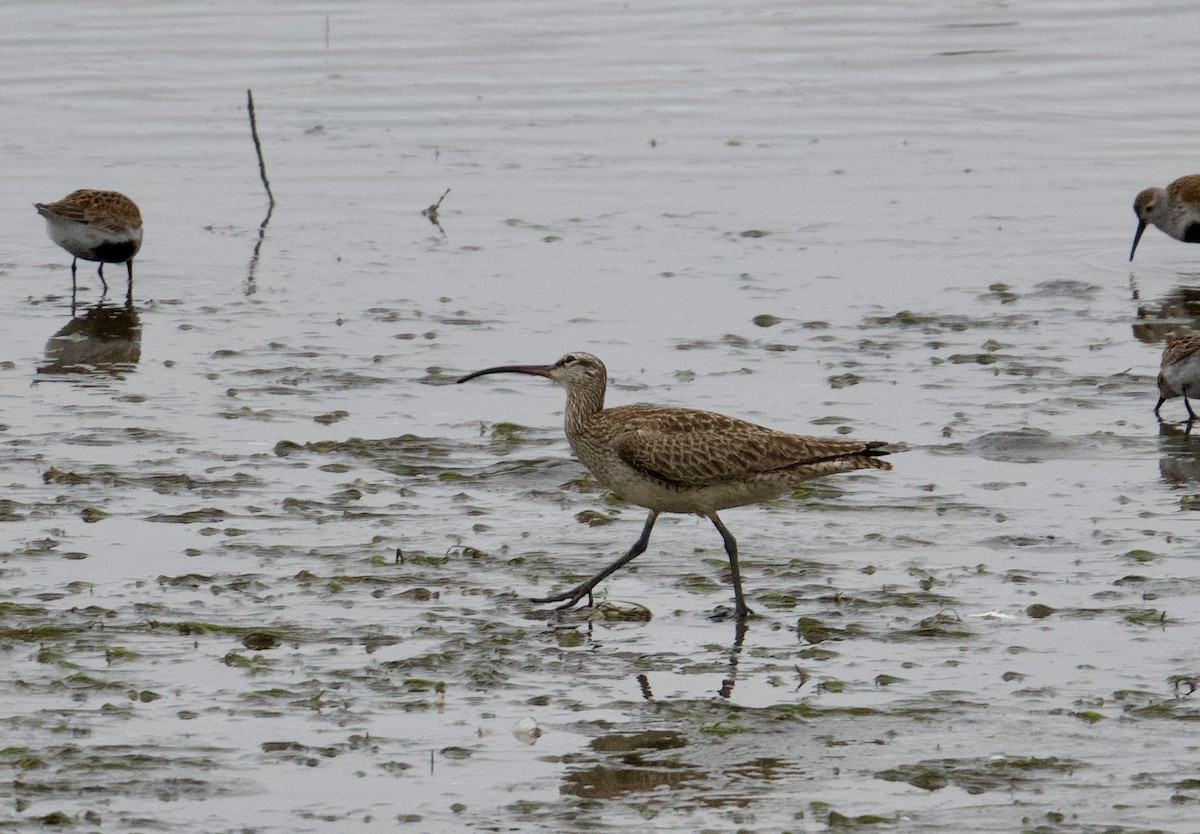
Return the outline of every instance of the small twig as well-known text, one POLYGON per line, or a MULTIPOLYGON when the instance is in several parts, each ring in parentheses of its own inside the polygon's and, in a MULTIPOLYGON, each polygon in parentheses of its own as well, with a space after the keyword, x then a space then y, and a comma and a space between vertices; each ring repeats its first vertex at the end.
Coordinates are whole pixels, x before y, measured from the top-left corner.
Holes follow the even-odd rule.
POLYGON ((247 89, 249 121, 253 140, 259 163, 260 175, 269 199, 270 208, 274 209, 275 201, 267 175, 260 140, 258 135, 252 90, 247 89))
POLYGON ((445 232, 440 223, 438 213, 442 202, 452 189, 448 188, 446 190, 436 202, 422 211, 422 215, 427 217, 433 225, 435 225, 442 233, 445 237, 445 232))

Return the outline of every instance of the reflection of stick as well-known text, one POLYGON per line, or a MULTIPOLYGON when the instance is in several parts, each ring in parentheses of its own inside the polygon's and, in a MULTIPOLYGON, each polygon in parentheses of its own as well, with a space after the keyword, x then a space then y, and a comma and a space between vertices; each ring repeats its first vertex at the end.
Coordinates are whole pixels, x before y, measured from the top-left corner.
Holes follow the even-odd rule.
POLYGON ((247 89, 249 119, 252 136, 258 159, 261 178, 269 199, 268 210, 258 230, 258 239, 256 243, 249 263, 246 287, 246 295, 252 295, 256 290, 254 279, 261 248, 265 238, 265 231, 270 220, 276 204, 266 172, 265 163, 257 130, 256 120, 252 90, 247 89))
POLYGON ((250 126, 253 140, 258 159, 261 178, 268 196, 271 209, 275 206, 275 201, 267 175, 260 141, 257 130, 255 111, 252 90, 247 89, 250 126))

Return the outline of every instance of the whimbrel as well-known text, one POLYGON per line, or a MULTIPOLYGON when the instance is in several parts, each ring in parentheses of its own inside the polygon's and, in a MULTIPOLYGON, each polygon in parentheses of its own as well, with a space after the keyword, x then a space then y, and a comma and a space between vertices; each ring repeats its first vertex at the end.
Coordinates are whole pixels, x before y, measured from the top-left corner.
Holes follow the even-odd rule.
POLYGON ((1162 422, 1159 410, 1167 399, 1182 396, 1189 417, 1188 421, 1189 425, 1200 418, 1194 411, 1189 401, 1189 396, 1200 395, 1200 334, 1187 334, 1169 339, 1164 349, 1157 381, 1160 397, 1154 409, 1155 416, 1162 422))
POLYGON ((1181 241, 1193 243, 1200 242, 1200 173, 1181 177, 1173 181, 1165 188, 1152 187, 1144 189, 1135 197, 1134 210, 1138 218, 1138 224, 1130 254, 1132 260, 1141 237, 1148 225, 1152 224, 1171 237, 1181 241))
POLYGON ((49 204, 35 203, 36 211, 47 220, 47 231, 54 242, 74 256, 71 268, 74 289, 76 273, 76 263, 79 258, 99 262, 98 272, 103 288, 107 293, 107 285, 103 272, 104 263, 126 263, 130 288, 132 287, 132 263, 142 244, 143 228, 139 209, 133 201, 119 192, 88 189, 73 191, 61 200, 49 204))
POLYGON ((595 586, 646 550, 655 521, 662 512, 698 514, 709 519, 721 534, 728 557, 739 620, 750 614, 742 589, 736 540, 718 516, 718 511, 775 498, 811 478, 865 468, 890 469, 883 442, 817 438, 785 433, 716 413, 691 409, 641 404, 604 408, 607 379, 605 364, 589 353, 569 353, 552 365, 515 365, 486 368, 459 378, 459 384, 486 374, 515 373, 547 377, 566 388, 565 432, 573 452, 599 482, 625 500, 650 510, 641 534, 630 550, 596 575, 565 592, 532 600, 539 603, 564 602, 559 608, 569 608, 590 595, 595 586))

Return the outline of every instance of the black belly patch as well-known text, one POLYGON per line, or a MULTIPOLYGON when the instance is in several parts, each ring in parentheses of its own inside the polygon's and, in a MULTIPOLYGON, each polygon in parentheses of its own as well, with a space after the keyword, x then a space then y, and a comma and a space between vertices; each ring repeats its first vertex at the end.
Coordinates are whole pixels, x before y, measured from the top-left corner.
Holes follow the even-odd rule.
POLYGON ((1191 223, 1185 230, 1183 238, 1183 242, 1200 243, 1200 223, 1191 223))
MULTIPOLYGON (((119 263, 129 261, 137 252, 140 246, 134 241, 125 241, 121 242, 105 243, 96 247, 93 251, 93 256, 90 260, 112 263, 119 263)), ((1200 232, 1200 224, 1196 227, 1200 232)))

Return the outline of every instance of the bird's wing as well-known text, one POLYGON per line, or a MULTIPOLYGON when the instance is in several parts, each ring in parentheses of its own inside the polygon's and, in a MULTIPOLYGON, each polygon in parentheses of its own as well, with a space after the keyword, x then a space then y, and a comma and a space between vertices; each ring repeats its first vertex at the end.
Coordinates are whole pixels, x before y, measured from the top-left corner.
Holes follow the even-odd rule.
POLYGON ((1200 334, 1188 334, 1174 337, 1168 340, 1164 349, 1162 360, 1163 366, 1173 364, 1200 349, 1200 334))
POLYGON ((70 220, 83 223, 87 222, 87 215, 86 206, 76 202, 64 200, 47 204, 38 204, 39 208, 44 209, 57 216, 70 220))
POLYGON ((72 193, 62 200, 48 204, 39 204, 39 209, 44 209, 63 218, 116 232, 122 231, 129 227, 141 227, 140 212, 132 201, 122 195, 112 192, 92 192, 81 190, 72 193))
POLYGON ((613 411, 626 411, 625 418, 613 441, 615 450, 624 462, 664 481, 692 486, 708 485, 743 479, 751 475, 862 455, 883 454, 872 451, 883 444, 799 436, 777 431, 716 413, 686 409, 630 406, 613 411))
POLYGON ((1200 175, 1193 174, 1180 177, 1168 186, 1169 196, 1187 203, 1200 203, 1200 175))

